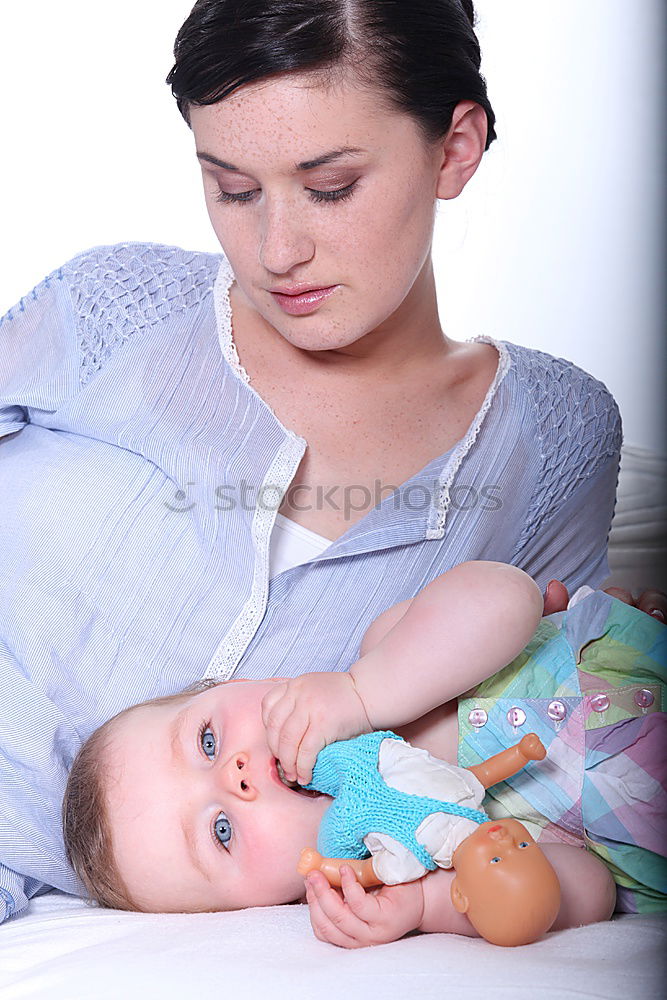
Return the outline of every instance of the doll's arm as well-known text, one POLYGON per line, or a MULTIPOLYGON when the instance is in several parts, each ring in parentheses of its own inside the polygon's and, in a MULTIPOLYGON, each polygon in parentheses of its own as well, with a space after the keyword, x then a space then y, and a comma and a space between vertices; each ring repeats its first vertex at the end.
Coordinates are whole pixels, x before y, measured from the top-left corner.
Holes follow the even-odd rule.
POLYGON ((546 755, 546 750, 536 734, 532 733, 525 735, 519 743, 494 755, 487 760, 467 768, 480 782, 485 789, 501 781, 505 780, 519 771, 528 763, 533 760, 543 760, 546 755))
POLYGON ((313 848, 307 848, 302 851, 297 870, 304 877, 312 871, 322 871, 330 886, 341 887, 341 875, 340 870, 341 866, 346 865, 352 869, 359 883, 365 887, 372 887, 382 884, 375 872, 372 865, 372 859, 368 858, 363 860, 339 858, 325 858, 313 848))

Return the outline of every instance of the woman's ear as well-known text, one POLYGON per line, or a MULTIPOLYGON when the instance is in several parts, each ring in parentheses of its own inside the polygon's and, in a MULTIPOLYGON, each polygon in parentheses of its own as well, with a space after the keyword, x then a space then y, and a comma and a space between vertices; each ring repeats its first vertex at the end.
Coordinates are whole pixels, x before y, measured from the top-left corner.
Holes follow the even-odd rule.
POLYGON ((454 110, 451 124, 447 134, 442 142, 442 162, 436 190, 437 197, 446 200, 456 198, 461 192, 478 167, 485 149, 488 125, 486 113, 480 105, 470 101, 460 101, 454 110))
POLYGON ((453 906, 460 913, 465 914, 469 907, 469 903, 468 899, 461 890, 458 884, 458 879, 455 877, 451 884, 450 894, 453 906))

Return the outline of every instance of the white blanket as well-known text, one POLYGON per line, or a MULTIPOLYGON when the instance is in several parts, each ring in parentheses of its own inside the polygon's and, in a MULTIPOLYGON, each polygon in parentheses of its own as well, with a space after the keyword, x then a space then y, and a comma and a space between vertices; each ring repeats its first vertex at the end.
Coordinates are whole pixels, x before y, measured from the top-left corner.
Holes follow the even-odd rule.
POLYGON ((296 905, 215 914, 157 915, 95 909, 76 899, 56 892, 34 899, 28 914, 9 919, 0 932, 0 1000, 183 1000, 212 996, 235 1000, 264 997, 270 1000, 455 1000, 533 1000, 540 995, 559 1000, 663 1000, 665 993, 667 916, 622 916, 611 922, 550 934, 542 941, 522 948, 498 948, 481 940, 438 934, 413 936, 388 945, 348 952, 317 941, 311 931, 306 906, 296 905))

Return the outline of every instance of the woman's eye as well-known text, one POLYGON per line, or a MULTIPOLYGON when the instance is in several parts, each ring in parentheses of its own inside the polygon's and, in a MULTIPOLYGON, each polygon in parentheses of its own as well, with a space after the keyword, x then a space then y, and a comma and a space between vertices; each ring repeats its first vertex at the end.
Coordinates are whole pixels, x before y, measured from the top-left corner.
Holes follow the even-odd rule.
MULTIPOLYGON (((351 196, 358 181, 354 181, 353 183, 343 188, 330 191, 321 191, 308 189, 311 199, 315 202, 332 202, 341 201, 351 196)), ((220 190, 216 196, 216 201, 223 203, 234 203, 243 204, 253 201, 254 190, 233 194, 220 190)))
POLYGON ((525 848, 529 847, 529 842, 523 841, 518 844, 519 849, 520 848, 525 848))
POLYGON ((232 828, 230 822, 224 813, 220 813, 216 818, 214 827, 216 840, 226 847, 231 839, 232 835, 232 828))
POLYGON ((490 859, 490 864, 497 864, 501 862, 501 857, 497 856, 494 857, 490 859))
POLYGON ((216 747, 216 740, 214 734, 207 724, 204 724, 200 730, 199 737, 200 746, 204 753, 209 759, 213 759, 215 757, 216 747))

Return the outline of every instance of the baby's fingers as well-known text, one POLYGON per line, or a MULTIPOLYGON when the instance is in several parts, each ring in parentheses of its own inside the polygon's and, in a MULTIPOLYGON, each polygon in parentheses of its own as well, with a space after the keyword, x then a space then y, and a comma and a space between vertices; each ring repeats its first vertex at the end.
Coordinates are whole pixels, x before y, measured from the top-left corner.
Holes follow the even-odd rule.
POLYGON ((368 943, 365 939, 367 932, 367 926, 350 911, 337 891, 331 887, 321 873, 310 873, 306 881, 306 897, 309 905, 311 925, 317 938, 341 947, 352 948, 361 947, 368 943))
POLYGON ((377 897, 373 893, 368 893, 357 879, 352 868, 345 864, 341 869, 341 886, 344 900, 352 913, 366 924, 377 918, 380 908, 377 897))
POLYGON ((296 762, 297 779, 300 784, 304 785, 311 781, 313 768, 318 754, 325 744, 321 732, 315 729, 309 722, 303 734, 297 751, 296 762))

